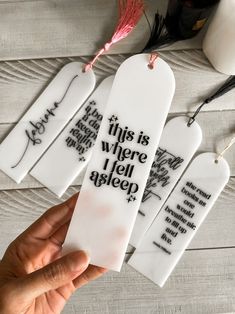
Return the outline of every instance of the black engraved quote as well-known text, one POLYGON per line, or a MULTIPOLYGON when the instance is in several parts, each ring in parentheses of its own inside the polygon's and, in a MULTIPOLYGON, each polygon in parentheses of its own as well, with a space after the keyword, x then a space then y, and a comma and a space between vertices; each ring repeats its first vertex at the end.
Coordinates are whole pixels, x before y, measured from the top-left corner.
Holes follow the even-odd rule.
POLYGON ((85 112, 83 116, 77 121, 73 128, 70 128, 69 135, 66 139, 66 145, 70 148, 74 148, 77 152, 79 156, 79 161, 85 161, 85 157, 83 155, 94 145, 102 119, 102 115, 101 115, 96 107, 96 102, 92 99, 85 108, 85 112))
POLYGON ((163 149, 159 147, 156 152, 154 161, 151 168, 149 176, 143 196, 142 201, 143 202, 147 201, 149 199, 154 196, 161 200, 161 196, 154 191, 156 187, 163 187, 167 186, 170 182, 170 172, 175 170, 179 168, 182 164, 184 160, 183 158, 174 155, 165 149, 163 149))
POLYGON ((90 174, 90 179, 96 187, 100 187, 104 185, 112 186, 113 188, 117 188, 125 192, 127 198, 126 199, 128 203, 136 200, 139 187, 138 183, 132 180, 138 164, 144 164, 148 159, 147 153, 141 151, 143 148, 149 145, 150 137, 141 131, 137 134, 126 126, 122 127, 116 115, 112 115, 108 120, 107 136, 104 140, 100 141, 100 148, 105 157, 102 168, 103 172, 93 171, 90 174), (127 147, 127 143, 135 142, 137 149, 132 149, 127 147))
POLYGON ((11 167, 12 169, 17 167, 20 164, 30 147, 31 146, 40 145, 42 142, 41 134, 42 135, 47 132, 46 131, 47 125, 51 120, 51 118, 56 116, 57 109, 58 109, 65 98, 71 86, 75 80, 78 76, 79 75, 75 75, 70 82, 65 92, 60 101, 56 102, 52 105, 52 107, 46 109, 44 114, 42 118, 41 116, 37 121, 29 121, 29 128, 25 130, 26 140, 26 144, 22 154, 19 159, 15 165, 11 167))
POLYGON ((200 210, 200 207, 204 208, 207 204, 207 200, 211 199, 211 194, 207 193, 190 181, 187 181, 185 185, 180 189, 180 193, 182 193, 185 197, 182 203, 176 203, 175 208, 170 208, 167 204, 163 210, 166 214, 165 221, 166 227, 160 237, 163 243, 166 243, 166 245, 158 243, 160 241, 153 241, 153 244, 161 249, 166 253, 170 255, 172 254, 171 247, 174 243, 174 238, 181 237, 191 230, 191 231, 195 231, 197 227, 193 220, 194 216, 198 214, 196 210, 200 210))
MULTIPOLYGON (((171 181, 171 173, 176 170, 181 166, 184 161, 184 159, 171 153, 166 149, 159 147, 158 148, 155 155, 154 161, 152 165, 142 199, 142 203, 146 202, 153 197, 156 199, 161 200, 162 198, 160 194, 162 189, 164 189, 171 181)), ((139 209, 138 214, 144 217, 146 214, 143 209, 139 209)))

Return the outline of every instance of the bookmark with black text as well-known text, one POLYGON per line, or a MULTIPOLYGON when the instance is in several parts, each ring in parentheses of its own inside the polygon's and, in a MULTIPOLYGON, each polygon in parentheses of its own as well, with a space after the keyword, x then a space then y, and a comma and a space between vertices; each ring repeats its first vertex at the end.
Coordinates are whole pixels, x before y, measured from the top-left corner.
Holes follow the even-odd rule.
POLYGON ((149 173, 175 89, 175 82, 173 73, 168 64, 158 57, 153 65, 154 58, 148 54, 140 54, 127 59, 118 69, 93 151, 92 157, 89 163, 65 242, 65 251, 83 249, 89 252, 92 264, 119 271, 121 267, 130 236, 141 200, 149 173))
POLYGON ((171 119, 164 128, 156 154, 150 172, 141 203, 130 240, 130 244, 135 247, 137 247, 146 232, 157 215, 180 177, 198 148, 202 139, 202 132, 200 126, 196 122, 190 126, 187 126, 188 118, 184 116, 171 119))
POLYGON ((107 78, 100 84, 65 128, 35 166, 30 173, 34 177, 45 186, 58 196, 61 197, 66 190, 73 182, 87 164, 90 158, 94 144, 96 139, 107 101, 112 85, 114 76, 111 76, 107 78))
POLYGON ((153 223, 144 236, 141 242, 130 259, 128 263, 134 268, 161 287, 162 287, 174 268, 200 226, 204 220, 220 194, 229 180, 230 172, 229 166, 224 158, 217 160, 217 155, 214 153, 203 153, 195 158, 182 177, 176 187, 156 218, 153 223))
POLYGON ((71 62, 63 67, 39 97, 29 109, 6 138, 0 145, 0 169, 4 171, 11 178, 19 184, 22 180, 45 151, 73 116, 92 91, 95 85, 95 76, 92 70, 85 72, 83 70, 84 64, 76 62, 71 62))

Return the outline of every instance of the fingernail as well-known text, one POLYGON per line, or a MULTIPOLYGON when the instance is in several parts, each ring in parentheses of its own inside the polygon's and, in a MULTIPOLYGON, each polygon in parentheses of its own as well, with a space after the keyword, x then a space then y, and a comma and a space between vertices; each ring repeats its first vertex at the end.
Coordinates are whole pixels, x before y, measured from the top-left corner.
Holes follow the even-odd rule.
POLYGON ((69 259, 69 266, 71 270, 71 271, 76 272, 82 271, 83 269, 87 268, 88 265, 90 260, 88 252, 84 251, 78 251, 70 254, 69 259))

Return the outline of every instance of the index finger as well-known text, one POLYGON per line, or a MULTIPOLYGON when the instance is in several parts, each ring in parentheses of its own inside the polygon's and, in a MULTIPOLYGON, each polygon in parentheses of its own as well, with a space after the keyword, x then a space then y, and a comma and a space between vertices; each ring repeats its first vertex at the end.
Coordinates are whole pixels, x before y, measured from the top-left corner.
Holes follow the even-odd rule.
POLYGON ((20 237, 26 237, 30 236, 38 239, 43 240, 47 239, 60 228, 60 227, 69 222, 72 216, 76 203, 78 197, 78 193, 76 193, 66 201, 58 205, 54 206, 48 210, 37 220, 22 233, 20 237))

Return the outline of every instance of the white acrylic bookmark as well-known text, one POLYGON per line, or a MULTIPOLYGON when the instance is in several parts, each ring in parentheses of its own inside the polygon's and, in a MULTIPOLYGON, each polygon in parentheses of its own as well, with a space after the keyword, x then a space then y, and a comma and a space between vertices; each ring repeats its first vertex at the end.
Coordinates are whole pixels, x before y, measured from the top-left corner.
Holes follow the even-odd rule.
POLYGON ((6 138, 0 145, 0 169, 19 184, 22 180, 63 128, 76 112, 92 91, 95 85, 95 76, 92 69, 84 73, 83 70, 84 65, 82 63, 72 62, 63 67, 62 69, 25 114, 6 138))
POLYGON ((115 77, 105 113, 102 121, 91 159, 89 163, 65 242, 65 252, 77 249, 84 249, 89 252, 92 264, 119 271, 121 267, 130 236, 141 200, 144 189, 159 141, 168 111, 174 94, 175 84, 173 73, 167 63, 158 57, 155 64, 151 70, 148 66, 149 54, 140 54, 127 59, 119 68, 115 77))
POLYGON ((137 247, 141 240, 160 210, 175 185, 190 161, 200 144, 202 139, 202 132, 200 126, 195 121, 191 126, 187 126, 188 118, 181 116, 170 120, 164 128, 160 141, 149 176, 145 189, 130 241, 131 246, 137 247))
POLYGON ((216 153, 204 153, 197 156, 184 174, 169 198, 145 235, 140 244, 130 259, 128 263, 137 270, 161 287, 162 287, 174 268, 200 226, 228 181, 229 180, 230 170, 226 160, 222 158, 217 162, 216 153))
POLYGON ((60 197, 79 174, 85 166, 90 158, 92 149, 96 139, 103 114, 112 85, 114 76, 110 76, 104 80, 92 94, 59 136, 42 157, 30 173, 34 177, 58 196, 60 197))

